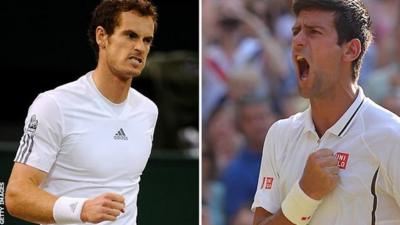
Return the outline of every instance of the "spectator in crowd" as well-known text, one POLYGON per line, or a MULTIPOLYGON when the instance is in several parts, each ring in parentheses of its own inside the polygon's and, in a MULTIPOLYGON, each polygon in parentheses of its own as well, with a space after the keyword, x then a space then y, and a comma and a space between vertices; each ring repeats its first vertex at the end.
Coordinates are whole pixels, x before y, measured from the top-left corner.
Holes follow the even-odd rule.
POLYGON ((236 156, 231 162, 223 173, 221 179, 226 189, 225 206, 225 210, 227 214, 228 221, 231 221, 242 205, 247 204, 252 201, 256 190, 264 140, 267 132, 272 123, 276 121, 276 116, 271 110, 266 100, 260 97, 250 95, 243 98, 238 101, 236 111, 236 119, 238 128, 242 133, 245 139, 245 141, 236 156))
POLYGON ((391 53, 391 61, 388 65, 384 67, 374 71, 369 77, 366 84, 366 93, 374 100, 381 105, 386 98, 400 98, 400 26, 398 23, 395 34, 390 42, 394 48, 392 47, 393 51, 391 53))
POLYGON ((223 211, 223 206, 225 191, 224 187, 221 182, 216 179, 216 173, 213 172, 217 169, 216 168, 214 153, 205 145, 203 145, 202 158, 202 195, 203 215, 210 225, 225 225, 225 215, 223 211))
POLYGON ((232 160, 239 148, 241 141, 240 135, 235 126, 235 117, 233 109, 231 105, 224 103, 220 103, 210 117, 207 124, 204 127, 205 132, 203 136, 206 138, 204 142, 208 149, 212 150, 215 159, 216 169, 214 172, 218 177, 220 172, 220 171, 224 170, 228 163, 232 160))

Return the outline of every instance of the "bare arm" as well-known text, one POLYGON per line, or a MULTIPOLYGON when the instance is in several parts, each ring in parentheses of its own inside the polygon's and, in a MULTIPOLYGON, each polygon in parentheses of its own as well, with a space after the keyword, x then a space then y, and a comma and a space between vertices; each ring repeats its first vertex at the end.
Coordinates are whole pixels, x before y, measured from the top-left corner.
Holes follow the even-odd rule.
MULTIPOLYGON (((55 223, 53 216, 53 207, 58 197, 55 196, 39 188, 39 186, 47 176, 47 173, 25 164, 15 163, 10 177, 6 192, 6 206, 8 211, 11 215, 27 221, 44 224, 55 223)), ((84 222, 98 223, 104 221, 115 221, 120 214, 124 212, 125 205, 123 196, 113 193, 104 193, 92 199, 86 200, 83 206, 81 214, 81 220, 84 222)))
POLYGON ((242 1, 236 1, 230 0, 225 2, 224 6, 228 11, 250 27, 257 36, 261 43, 264 51, 265 59, 265 63, 266 67, 271 74, 276 78, 285 78, 289 71, 288 65, 284 59, 286 59, 284 50, 279 42, 272 35, 268 29, 265 23, 256 15, 247 10, 242 1))
POLYGON ((295 225, 289 221, 284 215, 282 212, 282 210, 280 210, 275 214, 273 214, 260 207, 257 207, 255 211, 253 223, 253 225, 295 225))
POLYGON ((48 224, 49 223, 55 223, 52 212, 53 207, 57 197, 39 188, 39 186, 47 176, 47 173, 35 168, 19 163, 15 163, 10 177, 6 192, 6 206, 9 213, 14 216, 31 222, 48 224))
POLYGON ((258 37, 263 47, 265 57, 264 61, 269 72, 278 78, 285 78, 287 75, 289 70, 285 59, 286 59, 284 50, 281 45, 276 39, 276 38, 271 35, 267 27, 262 21, 262 20, 255 15, 249 12, 245 11, 241 16, 242 21, 243 21, 250 26, 258 37))

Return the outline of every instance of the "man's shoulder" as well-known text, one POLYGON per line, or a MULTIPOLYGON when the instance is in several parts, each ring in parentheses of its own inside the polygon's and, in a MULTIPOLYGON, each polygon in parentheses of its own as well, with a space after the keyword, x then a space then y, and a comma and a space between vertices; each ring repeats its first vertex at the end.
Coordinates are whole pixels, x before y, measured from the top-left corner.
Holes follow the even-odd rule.
POLYGON ((88 86, 87 83, 88 83, 86 75, 83 75, 77 79, 61 85, 49 91, 54 91, 55 94, 60 94, 74 92, 80 92, 88 86))
POLYGON ((376 156, 373 157, 380 159, 383 164, 387 164, 390 157, 396 157, 400 152, 400 118, 395 114, 380 106, 368 99, 367 106, 363 112, 362 118, 363 122, 362 139, 372 154, 376 156))
POLYGON ((375 122, 379 122, 379 124, 374 124, 377 125, 390 125, 399 126, 400 124, 400 117, 392 112, 386 109, 372 101, 372 100, 368 99, 367 102, 367 108, 365 113, 364 114, 364 118, 368 120, 369 121, 371 120, 375 122))
POLYGON ((305 118, 307 115, 306 116, 306 111, 302 112, 300 112, 293 115, 287 118, 281 119, 277 121, 271 126, 270 131, 271 132, 276 133, 280 133, 284 132, 286 133, 290 131, 297 131, 298 129, 302 129, 304 128, 305 118))
POLYGON ((85 76, 82 76, 76 80, 66 83, 60 85, 54 88, 41 93, 40 94, 40 95, 45 96, 51 96, 56 98, 59 97, 65 97, 66 94, 71 93, 81 93, 85 88, 85 76))
POLYGON ((85 85, 85 76, 83 76, 78 79, 74 81, 67 83, 61 85, 53 89, 40 93, 36 98, 34 102, 40 101, 49 104, 56 104, 60 109, 66 107, 66 106, 77 105, 81 108, 82 100, 87 99, 91 99, 87 92, 87 85, 85 85))
POLYGON ((131 87, 129 93, 130 97, 129 98, 130 104, 135 105, 137 105, 138 102, 145 107, 145 109, 149 110, 151 112, 158 114, 158 108, 156 104, 149 98, 144 95, 135 89, 131 87))
POLYGON ((384 136, 387 138, 393 137, 394 138, 400 138, 400 117, 395 114, 372 101, 372 100, 368 99, 367 102, 368 102, 367 107, 363 114, 364 125, 365 127, 365 132, 375 134, 380 136, 384 136))

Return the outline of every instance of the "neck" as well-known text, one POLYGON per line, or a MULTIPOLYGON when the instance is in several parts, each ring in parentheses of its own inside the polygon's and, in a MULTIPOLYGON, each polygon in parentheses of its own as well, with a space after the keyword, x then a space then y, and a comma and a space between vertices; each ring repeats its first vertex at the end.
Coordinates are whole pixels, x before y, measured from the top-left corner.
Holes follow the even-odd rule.
POLYGON ((357 84, 351 84, 350 87, 345 89, 340 92, 335 92, 341 94, 333 94, 328 97, 318 98, 314 98, 310 99, 311 110, 312 118, 316 131, 319 137, 322 137, 324 133, 338 121, 352 104, 356 98, 358 92, 358 88, 357 84))
POLYGON ((110 72, 106 72, 97 67, 94 71, 92 77, 93 75, 94 82, 97 88, 104 97, 105 97, 112 102, 116 104, 121 103, 126 99, 131 85, 132 79, 123 79, 115 75, 110 72))

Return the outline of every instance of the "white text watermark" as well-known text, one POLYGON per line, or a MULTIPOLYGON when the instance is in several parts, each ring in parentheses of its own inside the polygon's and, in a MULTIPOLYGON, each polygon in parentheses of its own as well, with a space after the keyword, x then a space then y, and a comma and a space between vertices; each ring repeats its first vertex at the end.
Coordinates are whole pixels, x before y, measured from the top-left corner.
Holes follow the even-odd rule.
POLYGON ((5 187, 4 182, 0 182, 0 224, 5 224, 5 215, 4 217, 5 211, 4 194, 4 191, 5 187))

